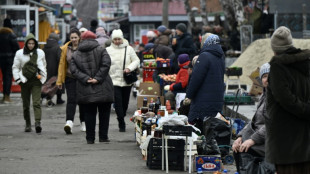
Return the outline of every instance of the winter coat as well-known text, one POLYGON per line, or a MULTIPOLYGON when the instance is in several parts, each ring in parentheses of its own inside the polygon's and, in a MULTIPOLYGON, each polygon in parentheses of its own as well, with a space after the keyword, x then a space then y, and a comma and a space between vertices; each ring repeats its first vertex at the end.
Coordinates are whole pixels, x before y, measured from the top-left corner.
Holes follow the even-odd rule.
POLYGON ((153 53, 156 59, 158 57, 166 59, 170 57, 173 53, 174 54, 172 49, 170 47, 163 45, 154 45, 153 49, 153 53))
POLYGON ((47 65, 47 80, 54 76, 57 76, 58 72, 58 67, 61 54, 61 50, 59 46, 57 41, 53 39, 48 39, 47 42, 47 44, 45 45, 43 50, 45 54, 45 57, 47 65))
POLYGON ((10 66, 12 66, 14 57, 16 52, 19 50, 19 46, 16 37, 16 35, 14 34, 12 29, 6 27, 2 27, 1 29, 0 27, 0 62, 8 64, 10 66))
POLYGON ((69 51, 72 56, 73 52, 71 46, 71 40, 64 45, 61 47, 60 47, 62 51, 61 50, 61 54, 58 69, 58 75, 56 85, 62 85, 65 81, 66 76, 68 75, 69 67, 69 62, 68 64, 67 57, 69 51))
POLYGON ((110 102, 114 102, 114 91, 111 77, 109 76, 109 72, 111 64, 111 60, 106 50, 100 46, 96 40, 92 39, 86 39, 79 44, 78 49, 73 55, 70 64, 70 69, 73 75, 77 80, 76 90, 77 92, 77 102, 80 104, 110 102), (98 83, 94 84, 88 83, 87 80, 91 78, 97 79, 98 83))
POLYGON ((105 42, 109 40, 110 39, 109 36, 108 36, 105 34, 101 32, 97 33, 99 32, 96 33, 97 39, 95 40, 97 40, 100 46, 105 47, 105 42))
MULTIPOLYGON (((22 69, 26 62, 30 61, 30 54, 24 54, 24 49, 21 49, 17 51, 14 58, 14 62, 12 68, 13 76, 16 82, 19 84, 20 82, 25 83, 29 80, 23 74, 22 69)), ((47 77, 46 66, 45 54, 42 49, 37 48, 36 50, 37 54, 37 63, 38 71, 41 76, 40 82, 43 84, 45 83, 47 77)), ((31 39, 35 40, 37 46, 38 44, 33 35, 29 37, 29 34, 26 38, 25 45, 26 46, 28 41, 31 39)))
POLYGON ((262 156, 265 156, 265 137, 266 133, 265 124, 265 117, 267 116, 266 103, 266 92, 264 92, 260 98, 259 103, 258 101, 257 109, 251 121, 239 132, 238 137, 241 136, 243 142, 249 139, 251 139, 256 143, 250 148, 262 156))
POLYGON ((170 29, 166 29, 157 39, 156 37, 154 44, 161 45, 163 45, 168 46, 169 44, 169 37, 171 33, 172 33, 170 29))
POLYGON ((110 56, 111 60, 111 67, 109 73, 112 79, 113 83, 114 86, 118 86, 122 87, 127 86, 131 86, 131 84, 127 84, 124 79, 123 74, 123 68, 125 51, 125 47, 127 47, 126 56, 125 69, 127 68, 131 71, 132 71, 139 67, 140 61, 135 52, 133 48, 129 45, 127 40, 123 39, 123 44, 122 44, 118 46, 113 43, 107 48, 107 51, 110 56))
POLYGON ((171 73, 177 73, 179 69, 178 64, 177 57, 181 54, 187 54, 189 55, 191 59, 196 55, 196 49, 192 36, 188 33, 184 33, 183 35, 179 36, 177 36, 177 41, 176 45, 173 46, 173 48, 175 55, 176 59, 173 59, 173 62, 174 72, 171 73))
POLYGON ((306 162, 310 162, 310 57, 310 50, 302 50, 294 48, 291 48, 284 53, 273 57, 270 62, 271 67, 268 78, 267 97, 267 112, 268 117, 265 118, 266 126, 266 161, 276 164, 289 164, 306 162))
POLYGON ((190 61, 184 63, 179 65, 180 69, 176 77, 176 82, 170 85, 170 90, 172 91, 176 91, 180 92, 182 91, 186 92, 186 88, 188 84, 189 76, 187 69, 184 68, 184 66, 188 66, 190 62, 190 61))
POLYGON ((186 94, 187 98, 191 99, 191 103, 189 115, 189 121, 193 121, 196 117, 202 119, 206 116, 215 116, 217 113, 222 111, 224 101, 224 73, 225 69, 224 56, 224 52, 219 44, 215 44, 203 48, 201 52, 193 69, 190 82, 186 94))

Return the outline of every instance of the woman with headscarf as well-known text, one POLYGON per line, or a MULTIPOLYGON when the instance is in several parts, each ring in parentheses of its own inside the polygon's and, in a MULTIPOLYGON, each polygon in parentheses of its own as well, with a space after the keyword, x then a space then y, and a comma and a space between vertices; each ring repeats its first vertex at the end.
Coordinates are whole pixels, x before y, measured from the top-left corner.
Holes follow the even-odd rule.
POLYGON ((32 132, 31 126, 30 109, 30 101, 32 95, 32 103, 34 112, 35 120, 35 127, 36 133, 41 133, 42 129, 41 124, 41 104, 40 106, 41 90, 42 85, 46 80, 47 76, 45 56, 44 51, 38 48, 38 43, 33 34, 30 33, 25 39, 25 44, 24 48, 17 51, 14 59, 13 68, 12 66, 13 72, 13 76, 15 80, 21 87, 21 95, 23 103, 23 113, 26 124, 25 128, 25 132, 32 132))
POLYGON ((123 36, 123 32, 119 29, 115 29, 117 30, 113 30, 111 37, 112 37, 112 41, 111 46, 107 47, 107 51, 111 58, 111 67, 109 73, 112 79, 114 87, 114 95, 115 109, 117 117, 119 124, 119 132, 126 132, 126 124, 124 118, 126 116, 130 95, 132 84, 127 84, 124 78, 124 73, 129 73, 139 67, 140 61, 138 57, 133 48, 129 45, 127 40, 123 36), (122 68, 125 63, 125 69, 122 68), (126 61, 124 62, 125 57, 126 61))
POLYGON ((205 41, 202 48, 198 58, 193 69, 190 82, 186 93, 186 97, 183 104, 190 104, 189 118, 189 122, 194 123, 201 124, 205 116, 206 117, 215 117, 217 113, 222 111, 223 106, 224 102, 224 74, 225 70, 224 53, 222 49, 220 44, 220 40, 218 36, 210 33, 207 33, 208 36, 205 41))

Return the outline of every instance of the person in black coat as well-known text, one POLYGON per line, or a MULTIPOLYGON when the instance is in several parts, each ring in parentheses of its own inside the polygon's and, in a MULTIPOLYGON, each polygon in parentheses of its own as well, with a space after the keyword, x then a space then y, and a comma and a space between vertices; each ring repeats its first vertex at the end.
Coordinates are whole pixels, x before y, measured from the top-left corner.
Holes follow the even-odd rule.
POLYGON ((15 54, 19 49, 19 45, 17 41, 16 36, 11 28, 12 26, 10 19, 6 18, 4 21, 3 27, 0 28, 0 67, 2 71, 3 81, 3 103, 11 103, 10 95, 11 91, 12 79, 13 76, 12 71, 12 67, 15 54))
POLYGON ((177 37, 175 42, 173 39, 172 43, 172 47, 174 51, 175 55, 175 59, 173 59, 173 72, 171 72, 176 74, 179 70, 177 59, 177 57, 181 54, 189 54, 191 61, 194 56, 195 56, 197 48, 196 47, 193 40, 192 36, 188 33, 187 32, 187 28, 185 24, 184 23, 179 23, 176 27, 176 29, 177 37))
POLYGON ((304 50, 298 49, 293 46, 291 31, 286 27, 282 26, 277 29, 273 34, 271 38, 271 47, 275 54, 270 61, 270 71, 268 80, 267 95, 267 117, 265 118, 266 130, 266 160, 271 163, 275 164, 277 169, 277 173, 310 173, 310 58, 310 50, 304 50))
MULTIPOLYGON (((52 32, 49 36, 49 37, 47 40, 47 44, 45 45, 43 50, 45 54, 45 57, 47 65, 47 82, 51 77, 56 76, 56 78, 58 74, 58 70, 59 62, 61 54, 61 50, 58 44, 59 37, 57 34, 53 33, 52 32)), ((61 104, 65 102, 65 101, 61 99, 62 91, 63 90, 58 90, 57 93, 57 104, 61 104)), ((54 104, 51 99, 52 99, 53 96, 47 96, 47 106, 53 106, 54 104)))
POLYGON ((72 74, 77 80, 77 84, 76 88, 77 92, 77 101, 83 111, 85 116, 86 132, 86 139, 88 144, 94 144, 95 137, 95 133, 96 119, 97 109, 99 112, 99 142, 109 142, 108 134, 109 122, 110 116, 111 104, 114 100, 114 92, 112 80, 109 74, 111 64, 111 60, 109 55, 106 50, 107 49, 102 48, 96 40, 96 35, 90 31, 85 31, 81 37, 83 41, 79 44, 78 49, 73 55, 70 67, 72 74))
POLYGON ((214 117, 217 113, 222 111, 223 106, 224 102, 224 76, 225 68, 224 57, 224 53, 221 47, 219 37, 216 35, 210 33, 206 40, 198 58, 194 66, 190 82, 187 89, 186 96, 184 100, 184 104, 190 104, 190 109, 188 117, 190 123, 195 123, 195 120, 200 120, 196 123, 199 124, 203 121, 204 117, 214 117))

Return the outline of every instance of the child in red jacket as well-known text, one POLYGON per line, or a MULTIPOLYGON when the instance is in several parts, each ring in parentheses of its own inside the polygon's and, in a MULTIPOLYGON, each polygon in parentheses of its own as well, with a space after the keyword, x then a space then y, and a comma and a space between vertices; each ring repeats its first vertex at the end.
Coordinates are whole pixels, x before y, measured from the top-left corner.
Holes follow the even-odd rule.
POLYGON ((182 54, 178 56, 178 64, 180 68, 180 69, 176 77, 176 82, 170 85, 169 90, 171 90, 173 93, 186 92, 186 88, 188 84, 189 75, 187 69, 184 67, 188 67, 188 66, 190 62, 189 55, 187 54, 182 54))

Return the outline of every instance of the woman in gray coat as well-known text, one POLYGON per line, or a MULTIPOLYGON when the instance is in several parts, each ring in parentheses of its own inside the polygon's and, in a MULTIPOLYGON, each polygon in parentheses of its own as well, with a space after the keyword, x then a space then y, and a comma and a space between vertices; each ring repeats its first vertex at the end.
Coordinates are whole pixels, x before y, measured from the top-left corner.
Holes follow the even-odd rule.
POLYGON ((268 84, 268 75, 270 70, 270 66, 269 63, 266 63, 260 67, 260 76, 264 88, 262 96, 261 96, 257 106, 257 110, 251 121, 250 121, 238 135, 238 139, 234 141, 232 148, 234 152, 234 159, 235 157, 237 171, 240 172, 240 160, 239 162, 241 152, 245 152, 250 154, 256 157, 264 157, 265 155, 265 117, 267 113, 266 108, 266 88, 268 84))
POLYGON ((114 99, 114 93, 112 80, 109 74, 111 63, 110 57, 105 49, 100 46, 96 40, 96 35, 89 31, 83 33, 81 37, 83 41, 79 45, 78 49, 73 55, 70 67, 72 74, 77 80, 77 84, 76 88, 77 92, 77 101, 81 108, 85 117, 86 131, 86 139, 88 144, 94 144, 95 137, 95 133, 96 119, 97 109, 99 112, 99 142, 109 142, 108 136, 108 132, 110 115, 110 110, 111 104, 114 99))

